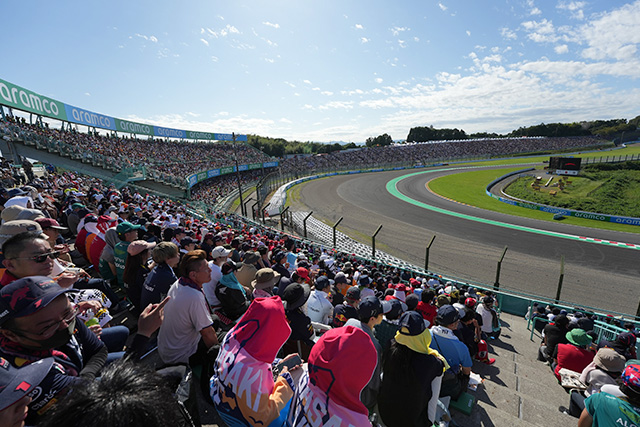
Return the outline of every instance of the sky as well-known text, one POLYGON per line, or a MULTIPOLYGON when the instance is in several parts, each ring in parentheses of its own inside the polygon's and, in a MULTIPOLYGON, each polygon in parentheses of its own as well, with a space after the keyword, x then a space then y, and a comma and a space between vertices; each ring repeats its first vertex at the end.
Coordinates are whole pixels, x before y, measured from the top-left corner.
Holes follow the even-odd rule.
POLYGON ((459 128, 468 133, 485 132, 507 133, 520 127, 544 123, 637 117, 640 113, 640 1, 443 0, 369 1, 346 0, 204 1, 18 1, 0 0, 2 28, 0 78, 71 105, 114 117, 173 128, 221 133, 253 134, 290 140, 325 142, 359 142, 386 133, 396 140, 404 140, 412 127, 459 128))

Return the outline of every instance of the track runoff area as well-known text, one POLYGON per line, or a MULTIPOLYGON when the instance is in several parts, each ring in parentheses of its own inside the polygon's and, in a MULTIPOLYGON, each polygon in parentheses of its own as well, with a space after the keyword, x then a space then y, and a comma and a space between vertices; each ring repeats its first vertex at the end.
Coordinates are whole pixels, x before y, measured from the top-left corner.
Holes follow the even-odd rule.
POLYGON ((428 184, 431 180, 452 174, 487 168, 502 169, 506 166, 486 166, 438 168, 408 174, 404 171, 377 172, 331 177, 301 184, 299 202, 301 209, 313 210, 315 217, 326 219, 327 223, 335 223, 338 217, 345 216, 339 229, 363 241, 363 230, 375 229, 379 224, 385 225, 376 239, 378 248, 418 266, 424 266, 425 247, 435 234, 436 239, 430 251, 429 270, 465 281, 493 285, 495 281, 497 262, 504 248, 508 247, 501 269, 500 282, 501 289, 519 291, 554 299, 561 272, 561 258, 564 258, 564 273, 561 299, 579 305, 635 315, 640 298, 640 289, 637 285, 640 235, 544 221, 486 210, 444 198, 430 191, 428 184))

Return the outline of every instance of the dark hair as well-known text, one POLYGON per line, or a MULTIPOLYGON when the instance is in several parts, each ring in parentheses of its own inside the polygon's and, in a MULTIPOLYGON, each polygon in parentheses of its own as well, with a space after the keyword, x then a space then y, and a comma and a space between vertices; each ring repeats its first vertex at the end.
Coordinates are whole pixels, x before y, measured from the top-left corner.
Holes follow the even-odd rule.
POLYGON ((28 232, 23 232, 15 235, 6 240, 2 246, 2 251, 5 259, 10 259, 18 257, 19 255, 24 249, 27 243, 38 239, 47 240, 42 237, 42 233, 37 231, 30 231, 28 232))
POLYGON ((553 321, 557 326, 565 328, 568 326, 569 322, 569 320, 567 316, 565 315, 557 315, 554 319, 553 321))
POLYGON ((206 261, 206 255, 205 251, 201 250, 194 250, 186 253, 182 258, 180 262, 179 268, 180 276, 183 277, 188 278, 190 272, 195 271, 198 264, 202 260, 206 261))
MULTIPOLYGON (((123 282, 130 286, 134 286, 137 276, 138 271, 145 266, 149 255, 149 249, 145 249, 138 254, 134 255, 128 254, 126 259, 125 266, 123 273, 123 282)), ((142 286, 142 283, 139 285, 142 286)))
POLYGON ((70 427, 108 427, 112 426, 125 427, 180 426, 182 417, 179 404, 173 396, 167 380, 154 372, 148 367, 125 359, 113 362, 103 370, 100 381, 85 381, 74 386, 71 392, 57 403, 52 410, 47 413, 40 425, 47 427, 57 427, 62 425, 70 427))
POLYGON ((421 297, 421 301, 425 303, 428 303, 432 301, 435 297, 435 291, 431 289, 422 292, 421 297))

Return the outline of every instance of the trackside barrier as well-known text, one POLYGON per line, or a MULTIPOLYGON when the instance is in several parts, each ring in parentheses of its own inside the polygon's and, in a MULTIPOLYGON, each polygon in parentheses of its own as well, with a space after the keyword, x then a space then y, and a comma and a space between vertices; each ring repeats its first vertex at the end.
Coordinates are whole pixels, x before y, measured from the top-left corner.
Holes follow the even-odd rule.
POLYGON ((513 197, 500 197, 490 192, 491 188, 499 182, 512 176, 528 172, 536 168, 529 168, 505 174, 488 184, 485 191, 487 195, 501 202, 514 206, 556 214, 600 221, 622 224, 640 226, 640 218, 609 215, 598 213, 574 210, 547 205, 520 199, 513 197))

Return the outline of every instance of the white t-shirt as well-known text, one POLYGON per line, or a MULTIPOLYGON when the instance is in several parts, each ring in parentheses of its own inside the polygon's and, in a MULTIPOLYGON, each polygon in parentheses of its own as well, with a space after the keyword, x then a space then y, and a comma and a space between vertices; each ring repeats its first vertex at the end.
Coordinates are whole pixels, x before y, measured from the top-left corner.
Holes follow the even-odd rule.
POLYGON ((323 323, 321 324, 329 325, 329 321, 332 317, 333 311, 333 306, 327 298, 327 293, 319 290, 314 290, 309 297, 307 304, 307 313, 312 322, 323 323))
POLYGON ((211 307, 219 307, 222 305, 215 294, 215 290, 219 281, 222 277, 221 268, 216 264, 212 261, 209 261, 209 266, 211 270, 211 280, 203 285, 203 290, 207 301, 211 307))
POLYGON ((202 292, 188 286, 182 285, 176 281, 169 289, 168 294, 171 298, 167 303, 164 309, 164 319, 158 335, 158 353, 165 364, 188 363, 189 357, 196 353, 199 341, 201 337, 200 331, 213 324, 212 319, 202 292))

